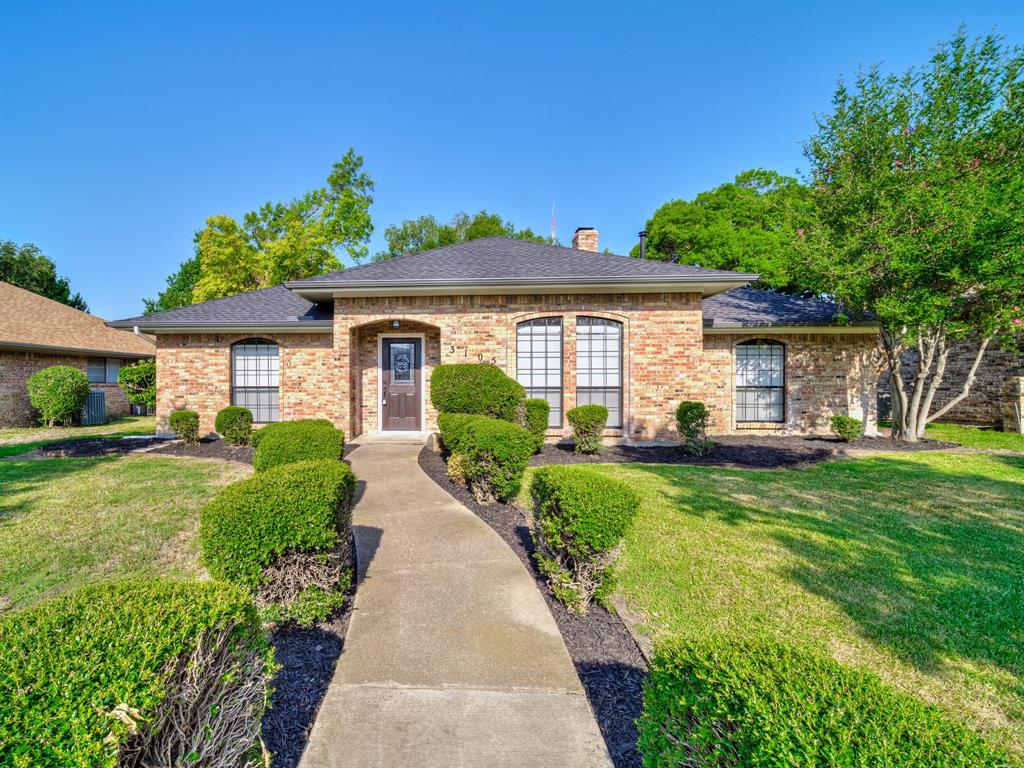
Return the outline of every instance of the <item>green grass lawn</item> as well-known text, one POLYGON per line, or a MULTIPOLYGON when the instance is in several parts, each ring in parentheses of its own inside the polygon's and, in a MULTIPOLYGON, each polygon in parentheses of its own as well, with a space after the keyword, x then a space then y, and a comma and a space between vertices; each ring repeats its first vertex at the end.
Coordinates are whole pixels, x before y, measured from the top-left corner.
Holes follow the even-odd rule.
POLYGON ((645 500, 630 533, 619 569, 618 591, 646 620, 643 630, 657 637, 694 636, 715 629, 742 636, 766 632, 790 643, 822 650, 845 664, 874 671, 892 685, 934 704, 1024 759, 1024 457, 919 452, 828 463, 801 470, 758 471, 660 465, 603 465, 599 471, 626 480, 645 500))
POLYGON ((110 420, 107 424, 93 426, 9 428, 0 430, 0 459, 6 457, 28 452, 49 443, 63 440, 93 437, 116 437, 140 435, 150 435, 155 433, 155 416, 124 416, 110 420))
POLYGON ((997 449, 1024 452, 1024 434, 998 431, 990 428, 975 427, 949 424, 929 424, 926 429, 926 436, 932 439, 955 442, 967 447, 985 449, 997 449))
POLYGON ((137 455, 121 458, 83 459, 0 460, 0 610, 23 607, 46 596, 102 578, 152 575, 197 576, 203 573, 197 562, 196 538, 199 508, 221 487, 250 473, 241 464, 137 455))

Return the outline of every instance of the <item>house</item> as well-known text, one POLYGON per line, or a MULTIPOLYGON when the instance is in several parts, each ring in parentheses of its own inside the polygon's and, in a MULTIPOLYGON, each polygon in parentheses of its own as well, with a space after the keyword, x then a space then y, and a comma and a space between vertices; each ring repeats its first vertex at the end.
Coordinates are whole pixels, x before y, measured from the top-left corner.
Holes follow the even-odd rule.
POLYGON ((428 397, 431 370, 442 362, 494 363, 521 382, 531 397, 543 397, 552 404, 549 437, 569 434, 563 413, 578 404, 598 403, 609 407, 608 437, 639 441, 675 440, 674 410, 681 400, 701 400, 710 408, 714 433, 826 433, 832 414, 860 416, 874 429, 876 399, 873 354, 877 330, 873 325, 841 325, 834 305, 744 288, 757 276, 599 253, 597 230, 579 228, 571 249, 492 236, 112 324, 120 328, 139 328, 157 337, 157 429, 166 432, 172 409, 198 410, 204 430, 212 430, 216 411, 231 403, 250 407, 257 422, 326 416, 352 436, 382 432, 433 431, 437 419, 428 397))
POLYGON ((5 282, 0 282, 0 427, 26 426, 34 423, 35 415, 27 394, 27 380, 38 370, 55 365, 66 365, 85 371, 94 391, 104 391, 107 416, 129 413, 129 403, 117 385, 117 376, 121 365, 141 359, 153 358, 156 351, 155 342, 143 336, 109 327, 102 319, 5 282))

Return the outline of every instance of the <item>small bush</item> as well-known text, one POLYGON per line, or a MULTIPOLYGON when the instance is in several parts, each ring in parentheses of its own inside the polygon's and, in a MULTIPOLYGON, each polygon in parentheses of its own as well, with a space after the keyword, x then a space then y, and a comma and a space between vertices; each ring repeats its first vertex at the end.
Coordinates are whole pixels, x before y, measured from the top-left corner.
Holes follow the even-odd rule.
MULTIPOLYGON (((273 430, 261 435, 256 443, 253 462, 257 472, 284 464, 317 459, 329 459, 340 460, 344 447, 344 433, 329 423, 319 420, 307 421, 281 422, 275 425, 273 430)), ((259 433, 270 427, 266 427, 256 432, 259 433)))
POLYGON ((293 463, 274 467, 223 489, 203 510, 200 517, 200 541, 204 560, 211 575, 255 590, 256 605, 288 615, 304 590, 314 586, 331 593, 343 592, 344 573, 350 567, 351 509, 356 480, 350 468, 342 462, 332 459, 293 463))
POLYGON ((602 434, 605 429, 608 417, 608 410, 603 406, 590 404, 579 406, 568 411, 566 417, 572 427, 576 453, 585 454, 598 454, 602 449, 602 434))
POLYGON ((477 500, 484 503, 511 498, 518 493, 527 464, 534 451, 535 439, 531 433, 518 425, 489 417, 460 414, 442 414, 439 421, 443 443, 450 454, 459 456, 454 474, 462 476, 477 500))
POLYGON ((695 456, 703 456, 709 454, 714 444, 707 437, 707 426, 710 416, 708 409, 702 402, 692 401, 684 401, 679 404, 676 413, 676 420, 677 428, 684 450, 695 456))
POLYGON ((694 641, 670 643, 657 648, 645 689, 638 744, 645 768, 666 768, 684 765, 790 766, 794 768, 884 766, 907 768, 958 768, 1010 765, 1007 757, 985 743, 980 736, 946 719, 937 709, 891 688, 871 673, 846 667, 829 658, 797 650, 770 639, 742 640, 712 635, 694 641))
POLYGON ((223 583, 153 580, 108 582, 86 587, 0 618, 0 766, 69 766, 174 765, 237 766, 257 748, 269 677, 273 672, 272 653, 247 591, 223 583))
POLYGON ((833 416, 831 420, 831 430, 842 442, 849 442, 863 437, 864 431, 864 424, 862 420, 847 416, 833 416))
POLYGON ((228 406, 217 413, 215 420, 215 430, 229 445, 238 446, 248 445, 251 440, 253 416, 249 409, 237 406, 228 406))
POLYGON ((197 445, 199 442, 199 416, 197 412, 188 410, 172 411, 169 415, 169 427, 174 433, 188 445, 197 445))
POLYGON ((467 477, 468 463, 467 457, 463 454, 452 454, 448 456, 447 467, 447 477, 453 482, 461 487, 467 487, 468 483, 467 477))
POLYGON ((448 364, 437 366, 431 375, 430 392, 432 405, 441 413, 457 413, 483 415, 511 422, 519 420, 525 398, 525 389, 495 365, 489 364, 469 363, 465 364, 448 364))
POLYGON ((549 466, 536 471, 531 487, 536 513, 534 539, 537 549, 536 559, 557 597, 575 611, 585 612, 593 598, 605 596, 611 587, 611 566, 621 551, 623 538, 639 506, 639 497, 627 485, 587 467, 549 466))
POLYGON ((530 398, 525 401, 525 413, 526 427, 534 437, 535 443, 535 454, 543 448, 550 415, 550 405, 547 400, 538 398, 530 398))
POLYGON ((438 425, 444 447, 449 452, 453 454, 460 453, 460 445, 466 433, 466 427, 478 417, 470 414, 450 413, 441 413, 438 417, 438 425))
POLYGON ((258 447, 259 443, 268 436, 272 435, 280 431, 287 431, 293 428, 291 425, 299 424, 318 425, 326 427, 334 427, 333 423, 329 419, 322 418, 320 419, 303 419, 271 423, 261 427, 253 431, 250 438, 250 444, 254 447, 258 447))
POLYGON ((27 382, 28 395, 32 406, 38 411, 43 422, 48 426, 73 424, 78 420, 89 396, 90 388, 87 376, 80 370, 64 365, 56 365, 38 371, 31 375, 27 382))
POLYGON ((154 360, 141 360, 133 364, 121 367, 118 374, 118 384, 129 403, 151 409, 155 408, 156 402, 156 365, 154 360))

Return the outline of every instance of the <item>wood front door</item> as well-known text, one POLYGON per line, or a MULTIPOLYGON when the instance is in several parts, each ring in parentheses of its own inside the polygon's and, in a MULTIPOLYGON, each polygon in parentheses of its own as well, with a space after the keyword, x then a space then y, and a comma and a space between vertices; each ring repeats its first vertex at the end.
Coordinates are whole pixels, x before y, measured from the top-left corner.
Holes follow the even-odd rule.
POLYGON ((421 431, 422 375, 422 340, 415 338, 389 338, 382 338, 381 351, 381 426, 384 431, 421 431))

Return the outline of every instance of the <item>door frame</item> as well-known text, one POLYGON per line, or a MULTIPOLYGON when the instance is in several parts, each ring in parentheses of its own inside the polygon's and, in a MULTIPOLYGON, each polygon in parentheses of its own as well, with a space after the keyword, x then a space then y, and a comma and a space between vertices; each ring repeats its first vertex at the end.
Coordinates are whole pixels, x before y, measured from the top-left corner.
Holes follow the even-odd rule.
POLYGON ((426 350, 425 333, 405 332, 390 332, 377 334, 377 433, 392 435, 423 435, 424 429, 426 412, 425 411, 426 373, 425 368, 426 350), (383 342, 384 338, 417 339, 420 345, 420 390, 419 429, 414 431, 404 430, 383 430, 383 342))

